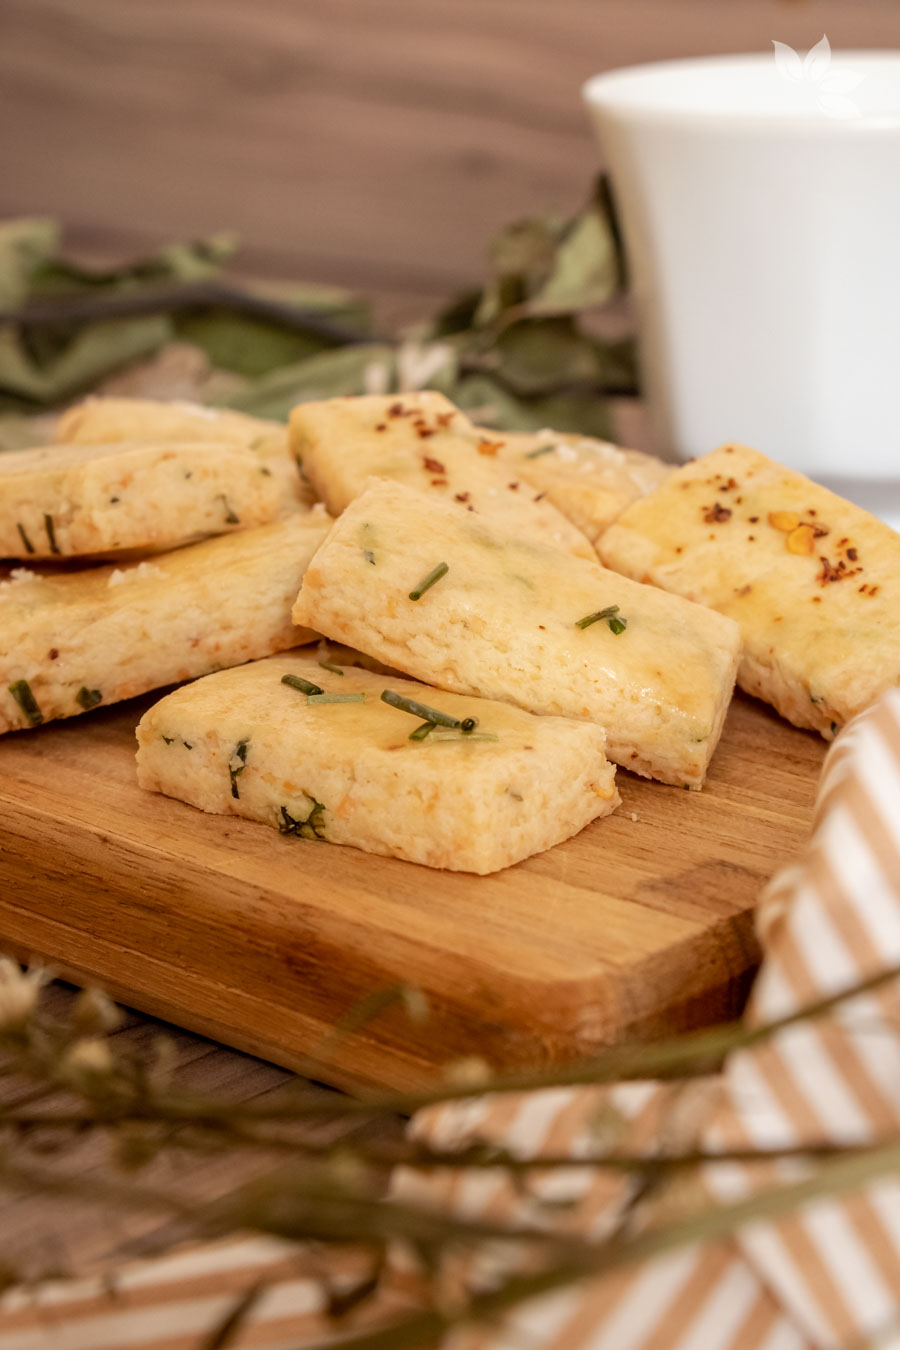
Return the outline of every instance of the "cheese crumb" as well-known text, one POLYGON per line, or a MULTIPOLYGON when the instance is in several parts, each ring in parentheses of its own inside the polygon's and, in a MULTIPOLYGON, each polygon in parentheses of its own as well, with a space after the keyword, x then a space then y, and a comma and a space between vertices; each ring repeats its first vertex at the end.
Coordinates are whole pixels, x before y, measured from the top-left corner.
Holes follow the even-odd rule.
POLYGON ((11 570, 9 576, 0 583, 0 585, 9 585, 25 581, 41 579, 39 574, 25 567, 16 567, 11 570))
POLYGON ((115 569, 108 578, 108 586, 113 587, 129 581, 162 577, 166 575, 160 568, 145 560, 136 566, 125 570, 115 569))

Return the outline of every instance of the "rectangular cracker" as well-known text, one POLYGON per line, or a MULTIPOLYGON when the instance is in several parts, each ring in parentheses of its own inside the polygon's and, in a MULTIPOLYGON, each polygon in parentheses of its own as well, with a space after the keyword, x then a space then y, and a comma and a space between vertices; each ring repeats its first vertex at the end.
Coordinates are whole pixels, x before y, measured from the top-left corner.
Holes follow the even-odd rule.
POLYGON ((614 520, 634 501, 662 484, 672 472, 672 467, 656 457, 594 438, 545 430, 537 432, 493 432, 478 428, 483 443, 496 446, 496 456, 509 472, 531 485, 575 525, 593 545, 614 520))
POLYGON ((299 405, 291 413, 291 441, 304 473, 333 515, 341 513, 373 477, 389 478, 434 495, 455 505, 458 510, 490 519, 507 528, 579 556, 595 558, 593 547, 583 534, 519 473, 513 473, 496 459, 491 442, 442 394, 429 391, 414 394, 341 398, 299 405))
POLYGON ((632 505, 601 539, 602 560, 622 573, 707 605, 739 623, 744 649, 738 680, 744 690, 770 703, 795 726, 817 729, 827 740, 849 719, 875 701, 882 691, 900 682, 900 535, 862 509, 744 445, 731 444, 679 469, 662 488, 632 505))
POLYGON ((321 669, 316 660, 302 653, 290 653, 210 676, 168 695, 143 716, 138 729, 138 779, 143 788, 162 792, 209 812, 233 814, 278 827, 285 834, 341 844, 434 867, 484 874, 504 868, 573 835, 591 821, 614 810, 619 802, 601 728, 558 718, 538 718, 505 704, 440 692, 407 680, 349 667, 340 678, 321 669), (436 731, 420 742, 408 739, 420 720, 381 701, 385 688, 459 718, 477 718, 478 726, 470 737, 455 731, 436 731), (305 694, 280 682, 284 673, 300 676, 331 693, 363 693, 363 703, 309 703, 305 694))
POLYGON ((509 702, 533 712, 595 721, 606 728, 609 757, 641 774, 677 784, 700 786, 719 735, 731 694, 738 657, 739 635, 736 625, 711 611, 623 578, 599 565, 500 529, 484 518, 456 511, 446 503, 396 483, 378 480, 342 514, 309 566, 293 613, 296 622, 313 626, 332 639, 348 643, 428 683, 443 688, 509 702), (603 620, 580 629, 576 621, 615 604, 628 627, 617 636, 603 620), (450 569, 415 602, 409 597, 421 579, 442 562, 450 569))
POLYGON ((175 547, 192 539, 269 523, 287 512, 301 509, 296 471, 289 478, 272 472, 272 461, 237 443, 206 441, 162 441, 92 445, 64 444, 7 452, 0 456, 0 557, 35 558, 70 557, 175 547))
POLYGON ((173 682, 189 679, 308 641, 314 634, 293 625, 290 610, 306 564, 328 530, 328 517, 317 510, 252 530, 210 540, 121 569, 110 566, 42 576, 21 568, 0 584, 0 733, 78 714, 95 706, 113 703, 173 682))
POLYGON ((67 410, 57 422, 56 440, 67 443, 95 445, 134 440, 157 442, 186 441, 210 441, 247 447, 261 455, 289 501, 298 496, 301 504, 312 505, 316 498, 309 485, 299 472, 289 447, 287 426, 283 423, 255 417, 229 409, 209 407, 189 401, 164 401, 136 398, 93 396, 67 410))

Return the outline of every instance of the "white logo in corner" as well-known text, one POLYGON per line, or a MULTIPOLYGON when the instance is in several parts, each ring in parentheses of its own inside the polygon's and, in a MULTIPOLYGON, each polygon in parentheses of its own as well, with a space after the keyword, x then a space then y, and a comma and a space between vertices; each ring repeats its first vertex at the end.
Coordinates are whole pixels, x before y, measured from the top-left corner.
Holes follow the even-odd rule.
POLYGON ((773 40, 775 65, 780 75, 795 84, 804 87, 814 101, 816 109, 824 116, 840 120, 850 120, 862 117, 861 109, 848 95, 858 87, 866 75, 846 67, 833 64, 831 46, 825 35, 803 57, 789 45, 773 40))

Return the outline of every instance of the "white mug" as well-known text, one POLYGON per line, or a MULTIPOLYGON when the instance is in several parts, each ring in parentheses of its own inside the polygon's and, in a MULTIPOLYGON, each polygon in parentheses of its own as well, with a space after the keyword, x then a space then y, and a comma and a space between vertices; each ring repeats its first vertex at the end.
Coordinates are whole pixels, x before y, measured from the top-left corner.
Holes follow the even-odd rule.
POLYGON ((824 38, 805 58, 778 43, 774 54, 663 62, 600 74, 583 91, 603 147, 619 207, 639 330, 645 385, 658 449, 674 458, 704 454, 727 440, 741 441, 855 499, 900 529, 900 53, 831 52, 824 38))

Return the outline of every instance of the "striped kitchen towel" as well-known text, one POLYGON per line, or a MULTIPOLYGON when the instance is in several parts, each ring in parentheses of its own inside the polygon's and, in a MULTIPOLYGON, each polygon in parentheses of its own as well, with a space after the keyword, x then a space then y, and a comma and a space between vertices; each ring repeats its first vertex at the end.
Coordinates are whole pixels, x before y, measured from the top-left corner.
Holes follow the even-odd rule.
MULTIPOLYGON (((447 1339, 447 1350, 509 1350, 527 1343, 545 1350, 857 1350, 868 1345, 900 1350, 900 1165, 897 1175, 798 1207, 787 1216, 745 1224, 734 1237, 684 1248, 524 1305, 498 1326, 457 1332, 447 1339)), ((900 1138, 900 985, 894 980, 836 1007, 828 1015, 786 1026, 771 1039, 731 1055, 721 1077, 701 1085, 639 1084, 492 1097, 422 1112, 411 1127, 422 1142, 462 1148, 478 1142, 497 1144, 525 1156, 585 1156, 603 1142, 604 1113, 621 1116, 616 1142, 626 1152, 773 1150, 884 1143, 900 1138)), ((892 691, 842 733, 828 755, 820 788, 814 832, 804 857, 777 877, 762 896, 758 925, 765 958, 745 1017, 749 1027, 772 1023, 900 965, 900 691, 892 691)), ((611 1232, 628 1217, 634 1182, 600 1169, 584 1168, 567 1174, 547 1171, 525 1190, 497 1170, 398 1175, 395 1191, 476 1219, 545 1226, 589 1237, 611 1232), (561 1215, 546 1200, 569 1200, 561 1215)), ((749 1164, 709 1163, 701 1176, 660 1197, 655 1222, 716 1202, 738 1204, 777 1184, 803 1182, 815 1165, 793 1158, 749 1164)), ((466 1271, 469 1287, 488 1286, 497 1276, 496 1258, 466 1271)))

